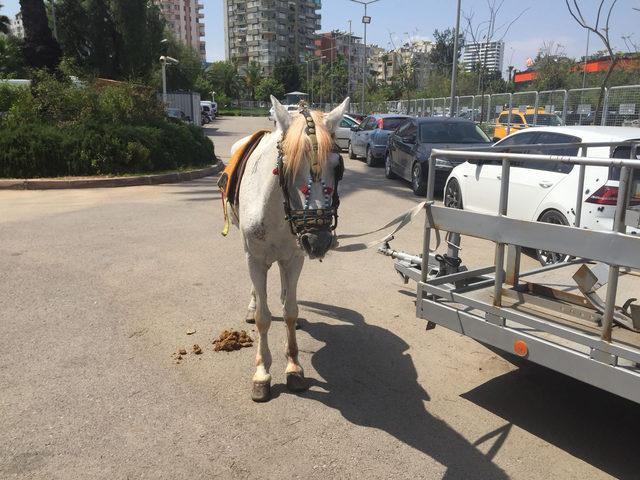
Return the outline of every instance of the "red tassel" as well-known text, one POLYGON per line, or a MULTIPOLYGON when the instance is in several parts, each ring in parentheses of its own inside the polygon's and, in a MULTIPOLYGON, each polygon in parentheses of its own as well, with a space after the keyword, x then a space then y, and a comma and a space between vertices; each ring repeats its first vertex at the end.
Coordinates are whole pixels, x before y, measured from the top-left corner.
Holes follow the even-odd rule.
POLYGON ((306 185, 302 185, 304 186, 300 187, 300 191, 305 195, 307 195, 309 192, 309 187, 306 185))
POLYGON ((272 171, 273 175, 278 175, 279 171, 277 167, 275 167, 272 171))
POLYGON ((331 187, 325 187, 324 192, 327 194, 332 194, 333 190, 333 188, 331 187))

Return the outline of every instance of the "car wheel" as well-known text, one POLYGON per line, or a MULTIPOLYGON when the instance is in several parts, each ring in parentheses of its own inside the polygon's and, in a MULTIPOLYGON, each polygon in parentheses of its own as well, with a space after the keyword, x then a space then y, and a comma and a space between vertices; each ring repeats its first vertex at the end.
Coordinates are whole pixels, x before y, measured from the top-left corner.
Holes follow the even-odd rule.
POLYGON ((356 159, 356 156, 353 151, 351 142, 349 142, 348 147, 348 155, 349 159, 356 159))
POLYGON ((391 166, 391 153, 392 152, 388 151, 385 157, 385 177, 388 179, 392 179, 396 178, 396 176, 393 172, 391 166))
POLYGON ((373 155, 370 148, 368 147, 367 146, 366 155, 366 162, 367 166, 372 167, 376 166, 378 162, 377 161, 377 160, 373 155))
POLYGON ((463 209, 461 190, 458 182, 456 179, 452 178, 447 185, 445 191, 444 204, 446 207, 458 209, 463 209))
MULTIPOLYGON (((536 255, 538 260, 543 266, 565 262, 569 259, 569 255, 543 250, 536 250, 536 255)), ((548 210, 537 220, 541 222, 568 226, 569 224, 568 220, 563 214, 556 210, 548 210)))
POLYGON ((411 183, 414 194, 418 196, 424 196, 427 190, 427 186, 425 181, 422 175, 422 167, 420 163, 416 162, 412 168, 412 179, 411 183))

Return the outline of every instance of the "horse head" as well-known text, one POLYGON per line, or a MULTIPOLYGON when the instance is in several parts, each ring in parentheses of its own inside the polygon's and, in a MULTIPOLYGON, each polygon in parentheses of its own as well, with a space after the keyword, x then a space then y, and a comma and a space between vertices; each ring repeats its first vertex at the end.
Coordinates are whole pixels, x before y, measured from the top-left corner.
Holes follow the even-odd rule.
POLYGON ((301 106, 299 111, 292 116, 272 95, 271 100, 274 108, 277 130, 281 132, 277 170, 284 196, 285 212, 293 233, 297 236, 299 245, 310 258, 322 258, 335 242, 334 232, 337 224, 337 210, 339 205, 338 186, 344 168, 341 157, 335 148, 334 133, 349 105, 349 97, 340 105, 327 114, 301 106))

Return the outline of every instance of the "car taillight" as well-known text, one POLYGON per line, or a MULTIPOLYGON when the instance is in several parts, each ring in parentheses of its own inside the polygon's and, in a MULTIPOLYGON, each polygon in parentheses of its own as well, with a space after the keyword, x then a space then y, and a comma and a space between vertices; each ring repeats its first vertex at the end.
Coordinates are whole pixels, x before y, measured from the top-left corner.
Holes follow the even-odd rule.
MULTIPOLYGON (((615 206, 617 202, 619 188, 614 186, 607 186, 603 186, 587 199, 586 202, 601 205, 606 205, 615 206)), ((632 197, 629 202, 630 206, 635 206, 640 205, 640 197, 636 195, 632 197)))
POLYGON ((378 118, 377 121, 377 128, 382 129, 383 129, 384 121, 384 119, 382 118, 378 118))

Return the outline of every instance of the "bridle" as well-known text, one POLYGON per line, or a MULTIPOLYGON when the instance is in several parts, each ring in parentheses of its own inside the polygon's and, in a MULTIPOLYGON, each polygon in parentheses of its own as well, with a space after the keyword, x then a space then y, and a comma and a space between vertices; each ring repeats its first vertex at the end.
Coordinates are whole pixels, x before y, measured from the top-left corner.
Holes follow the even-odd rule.
POLYGON ((321 178, 321 169, 317 159, 318 145, 315 130, 315 124, 309 110, 303 105, 299 112, 305 119, 306 123, 305 132, 311 140, 312 148, 310 162, 310 168, 306 186, 304 209, 293 209, 291 205, 288 186, 284 170, 284 155, 282 145, 282 137, 277 144, 278 153, 276 169, 279 176, 279 184, 282 189, 284 199, 283 203, 285 214, 285 220, 289 223, 292 234, 299 239, 304 235, 314 231, 327 229, 335 233, 338 223, 338 209, 340 202, 338 191, 338 183, 342 179, 344 171, 344 164, 341 156, 334 173, 335 184, 330 196, 327 188, 321 178), (314 183, 321 183, 324 196, 324 208, 316 209, 309 209, 309 197, 314 183))

